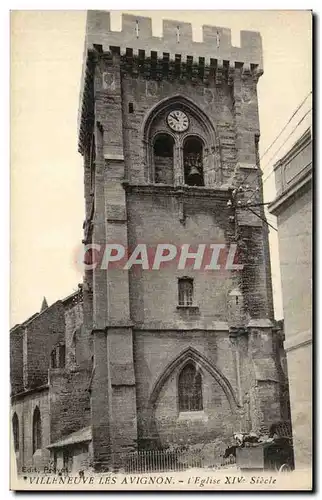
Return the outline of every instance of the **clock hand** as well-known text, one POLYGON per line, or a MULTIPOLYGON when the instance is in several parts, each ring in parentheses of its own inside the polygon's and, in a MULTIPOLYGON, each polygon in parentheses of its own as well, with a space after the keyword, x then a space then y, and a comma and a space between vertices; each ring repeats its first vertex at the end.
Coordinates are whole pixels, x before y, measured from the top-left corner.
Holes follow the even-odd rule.
POLYGON ((175 115, 171 115, 173 119, 174 117, 175 119, 175 120, 179 122, 179 120, 177 116, 175 115))

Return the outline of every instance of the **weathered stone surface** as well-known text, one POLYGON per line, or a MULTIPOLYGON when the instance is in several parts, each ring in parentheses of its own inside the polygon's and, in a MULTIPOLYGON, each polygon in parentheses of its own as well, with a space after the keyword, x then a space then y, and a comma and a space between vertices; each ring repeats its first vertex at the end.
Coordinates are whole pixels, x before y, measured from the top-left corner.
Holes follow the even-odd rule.
MULTIPOLYGON (((259 129, 256 83, 262 56, 259 33, 242 32, 240 50, 231 46, 229 29, 204 26, 204 41, 199 44, 192 41, 190 25, 182 23, 178 32, 176 22, 164 22, 164 39, 153 38, 149 19, 124 16, 122 34, 110 32, 108 13, 91 12, 89 16, 86 61, 83 74, 80 113, 80 149, 84 158, 84 187, 86 214, 83 242, 103 245, 113 241, 130 249, 143 242, 152 247, 165 242, 176 246, 220 243, 228 246, 237 244, 244 270, 194 270, 190 264, 183 271, 177 268, 178 260, 158 271, 143 270, 138 266, 131 269, 96 269, 85 272, 82 302, 66 312, 61 305, 61 328, 54 337, 66 337, 66 369, 49 374, 52 441, 91 424, 93 459, 96 470, 106 470, 116 463, 123 452, 140 447, 177 445, 188 439, 190 444, 213 442, 216 450, 224 448, 234 431, 259 427, 281 417, 279 395, 278 364, 272 328, 268 320, 273 320, 266 233, 262 221, 248 211, 228 208, 232 189, 246 181, 254 191, 261 184, 257 150, 259 129), (178 405, 178 376, 186 363, 193 363, 202 375, 202 411, 181 412, 178 405), (173 156, 173 185, 156 184, 152 159, 154 136, 164 132, 171 133, 175 144, 173 156), (204 187, 184 185, 182 151, 188 134, 201 138, 203 145, 204 187), (190 310, 178 307, 178 279, 185 276, 194 279, 194 304, 190 310), (190 130, 180 135, 169 131, 166 121, 167 113, 177 107, 188 115, 190 130)), ((23 382, 23 337, 19 327, 12 335, 12 353, 21 363, 13 369, 13 387, 16 392, 23 382)), ((41 368, 46 383, 51 341, 39 334, 34 337, 45 353, 41 368)), ((33 381, 37 371, 30 354, 27 380, 33 381)), ((58 321, 52 316, 52 326, 58 321)))

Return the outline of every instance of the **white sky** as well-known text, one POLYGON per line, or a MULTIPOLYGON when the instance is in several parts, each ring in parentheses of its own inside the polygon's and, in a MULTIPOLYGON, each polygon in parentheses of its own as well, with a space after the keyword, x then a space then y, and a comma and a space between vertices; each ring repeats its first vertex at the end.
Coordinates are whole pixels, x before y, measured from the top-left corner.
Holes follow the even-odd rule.
MULTIPOLYGON (((21 322, 39 310, 44 294, 50 304, 77 289, 82 277, 73 264, 74 256, 83 236, 82 225, 84 218, 83 177, 82 158, 77 152, 77 117, 86 15, 84 11, 17 11, 12 14, 11 25, 11 216, 11 325, 21 322)), ((162 18, 192 22, 195 40, 200 40, 202 24, 231 27, 233 44, 238 44, 239 29, 261 31, 264 54, 264 73, 258 85, 261 132, 260 150, 262 154, 282 129, 296 108, 311 90, 311 16, 309 12, 297 11, 158 11, 136 11, 137 14, 152 17, 154 35, 160 36, 162 18)), ((274 155, 301 118, 312 106, 309 98, 275 145, 263 159, 264 179, 270 172, 274 163, 310 124, 310 112, 278 153, 274 155)), ((271 229, 271 249, 276 319, 283 318, 280 285, 276 232, 271 229)), ((266 201, 271 201, 275 196, 273 173, 264 183, 266 201)), ((112 29, 120 29, 120 12, 112 12, 112 29)), ((275 217, 269 215, 269 221, 276 227, 275 217)))

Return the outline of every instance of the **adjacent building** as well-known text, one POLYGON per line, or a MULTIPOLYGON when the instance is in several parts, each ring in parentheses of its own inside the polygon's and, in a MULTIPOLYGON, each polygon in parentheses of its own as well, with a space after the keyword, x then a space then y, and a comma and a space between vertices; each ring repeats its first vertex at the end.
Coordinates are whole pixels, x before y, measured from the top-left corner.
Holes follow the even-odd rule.
POLYGON ((90 406, 89 387, 92 370, 91 351, 82 334, 83 322, 82 289, 66 298, 58 301, 48 307, 45 301, 40 311, 23 323, 15 326, 10 333, 11 408, 13 446, 17 461, 17 467, 19 471, 43 470, 43 467, 53 467, 54 463, 60 468, 67 467, 71 446, 75 455, 74 467, 78 467, 77 457, 80 444, 88 447, 86 436, 82 442, 77 434, 68 448, 57 448, 52 445, 66 435, 90 425, 90 406))
POLYGON ((287 355, 290 391, 291 411, 296 467, 301 468, 311 467, 312 451, 312 146, 311 129, 308 129, 284 156, 278 161, 274 167, 277 194, 274 201, 269 207, 270 212, 277 217, 281 274, 284 314, 285 341, 284 345, 287 355))

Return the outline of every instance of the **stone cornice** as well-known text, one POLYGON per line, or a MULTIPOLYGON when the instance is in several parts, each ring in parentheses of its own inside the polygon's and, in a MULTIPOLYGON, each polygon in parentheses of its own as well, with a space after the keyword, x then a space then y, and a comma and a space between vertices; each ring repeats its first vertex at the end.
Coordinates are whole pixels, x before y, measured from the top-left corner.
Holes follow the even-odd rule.
POLYGON ((311 330, 309 330, 304 332, 300 332, 295 335, 291 336, 286 334, 286 339, 284 343, 284 348, 286 352, 291 352, 289 351, 295 350, 301 347, 312 344, 312 334, 311 330))
POLYGON ((134 77, 140 76, 148 80, 152 80, 156 81, 167 80, 171 81, 176 80, 184 83, 189 81, 195 84, 202 84, 220 86, 224 83, 232 87, 237 72, 241 75, 243 79, 251 79, 256 83, 263 72, 257 68, 251 68, 249 64, 236 63, 232 61, 217 59, 210 59, 209 63, 205 63, 205 57, 200 57, 194 63, 192 55, 185 58, 180 54, 176 54, 174 59, 169 59, 169 54, 165 54, 158 56, 152 52, 150 57, 149 53, 138 58, 132 48, 127 50, 126 54, 120 56, 120 67, 122 74, 128 74, 134 77))
POLYGON ((270 329, 274 326, 271 320, 267 318, 261 318, 259 319, 250 319, 247 325, 246 324, 247 328, 270 328, 270 329))
POLYGON ((161 184, 132 184, 124 180, 122 184, 126 192, 131 193, 138 193, 142 195, 160 194, 166 196, 191 196, 203 198, 205 197, 212 198, 225 202, 229 199, 230 193, 228 187, 219 187, 213 188, 190 186, 177 186, 161 184))
POLYGON ((12 402, 34 394, 47 391, 49 390, 49 386, 48 384, 44 384, 44 385, 33 388, 27 389, 19 393, 13 394, 12 393, 11 398, 12 402))
POLYGON ((273 215, 278 216, 286 202, 290 202, 293 197, 301 190, 309 189, 312 181, 312 167, 310 163, 309 168, 304 169, 299 175, 297 179, 289 188, 284 191, 269 205, 268 204, 268 209, 273 215))

